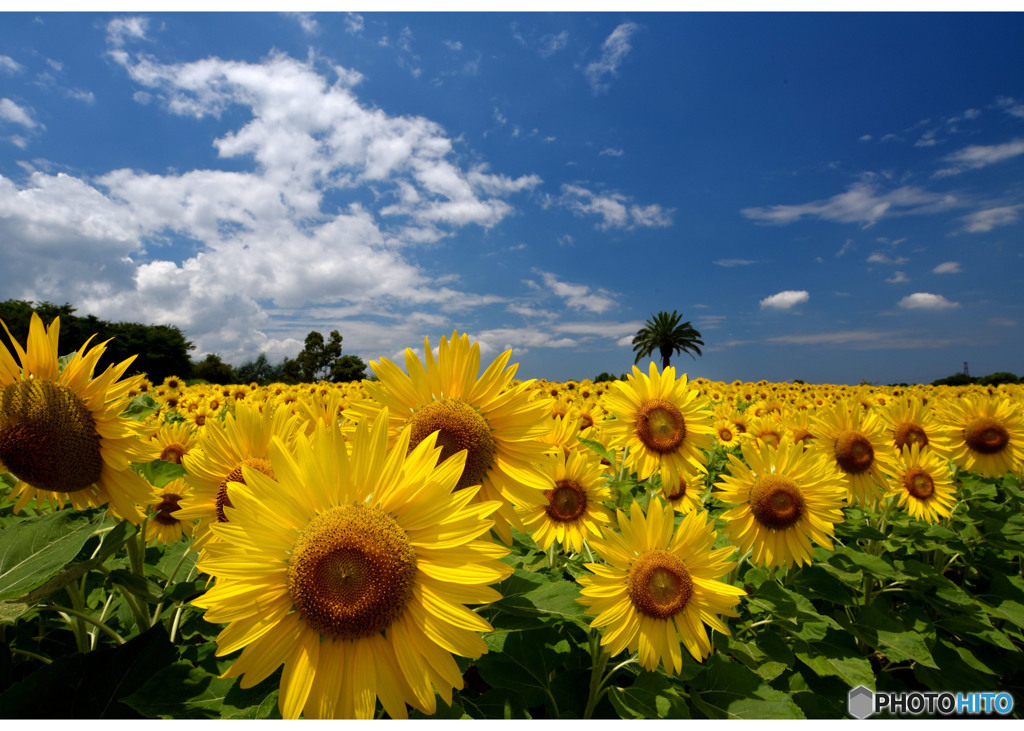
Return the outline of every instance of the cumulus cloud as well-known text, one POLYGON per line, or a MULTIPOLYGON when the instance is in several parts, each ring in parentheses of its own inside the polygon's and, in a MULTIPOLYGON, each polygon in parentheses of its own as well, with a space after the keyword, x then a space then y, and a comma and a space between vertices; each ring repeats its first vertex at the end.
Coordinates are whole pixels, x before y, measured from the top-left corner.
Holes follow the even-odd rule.
POLYGON ((600 57, 585 67, 584 73, 595 94, 607 91, 610 86, 610 79, 618 75, 619 67, 632 48, 629 42, 631 38, 640 28, 638 24, 629 22, 618 25, 602 44, 602 53, 600 57))
POLYGON ((624 155, 624 151, 622 149, 610 148, 606 148, 599 153, 599 155, 603 156, 620 157, 624 155))
POLYGON ((345 20, 346 28, 346 32, 353 34, 357 34, 364 29, 364 20, 361 14, 353 12, 347 12, 345 20))
POLYGON ((896 271, 893 276, 884 280, 888 283, 904 283, 910 281, 906 276, 904 272, 900 271, 896 271))
POLYGON ((541 37, 537 49, 538 54, 545 58, 550 57, 567 46, 569 34, 568 31, 562 31, 557 34, 547 34, 541 37))
POLYGON ((761 309, 773 309, 788 310, 798 304, 809 301, 809 293, 804 290, 785 290, 760 300, 760 305, 761 309))
POLYGON ((960 273, 961 271, 960 264, 957 262, 944 262, 933 268, 932 272, 936 274, 943 274, 960 273))
MULTIPOLYGON (((543 287, 548 291, 564 299, 567 305, 573 309, 590 311, 598 314, 607 311, 615 305, 615 300, 603 291, 594 292, 587 286, 560 281, 553 273, 538 271, 543 281, 543 287)), ((526 283, 540 290, 540 285, 530 282, 526 283)))
POLYGON ((8 56, 0 54, 0 72, 13 75, 23 72, 23 66, 12 58, 8 56))
POLYGON ((872 263, 894 265, 900 265, 905 263, 909 260, 905 257, 891 257, 884 253, 880 252, 875 252, 868 257, 867 262, 872 263))
POLYGON ((938 194, 913 186, 906 186, 883 192, 870 183, 859 182, 850 186, 847 191, 827 199, 801 204, 746 208, 741 210, 742 215, 759 223, 783 225, 798 221, 805 217, 844 223, 858 223, 867 229, 886 216, 927 213, 947 209, 957 204, 956 198, 949 194, 938 194))
POLYGON ((2 98, 0 101, 0 120, 4 120, 31 129, 39 126, 39 123, 33 119, 29 111, 8 98, 2 98))
POLYGON ((941 169, 934 174, 935 177, 944 177, 961 173, 967 170, 980 168, 1016 157, 1024 153, 1024 139, 1017 139, 1006 143, 994 145, 972 145, 962 149, 944 158, 944 160, 953 164, 949 167, 941 169))
POLYGON ((579 215, 595 215, 601 217, 601 222, 596 226, 601 229, 648 227, 666 227, 672 224, 671 217, 674 209, 666 209, 658 204, 642 205, 631 204, 629 198, 617 192, 598 194, 578 185, 562 184, 561 196, 554 201, 579 215))
POLYGON ((310 12, 288 12, 287 15, 293 18, 307 35, 317 35, 320 30, 318 22, 310 12))
MULTIPOLYGON (((381 317, 395 306, 453 311, 502 302, 501 296, 462 291, 428 275, 404 253, 405 248, 437 242, 463 226, 493 226, 515 210, 507 199, 541 184, 538 176, 509 177, 479 165, 468 169, 457 164, 452 143, 440 125, 420 117, 395 116, 359 102, 352 89, 359 79, 358 73, 337 67, 333 81, 303 62, 278 54, 256 64, 211 58, 166 65, 151 56, 130 54, 130 40, 144 36, 145 21, 118 19, 107 26, 116 61, 151 99, 172 115, 215 119, 236 105, 249 112, 210 143, 231 169, 194 169, 160 174, 138 169, 116 169, 89 180, 62 173, 33 172, 23 185, 0 176, 0 249, 9 296, 25 299, 75 302, 75 306, 104 318, 172 322, 187 331, 201 353, 216 351, 232 363, 255 355, 259 349, 282 353, 304 334, 305 322, 287 325, 288 312, 311 303, 332 304, 381 317)), ((599 306, 600 294, 582 293, 579 306, 599 306)))
POLYGON ((123 17, 111 20, 106 27, 108 45, 116 49, 122 47, 127 41, 145 39, 149 21, 144 17, 123 17))
POLYGON ((1014 223, 1019 219, 1020 211, 1024 208, 1024 204, 1004 206, 981 210, 968 215, 961 219, 964 223, 964 231, 972 233, 982 233, 990 231, 995 227, 1014 223))
POLYGON ((899 306, 906 309, 916 309, 939 310, 950 309, 960 307, 959 303, 948 300, 941 295, 930 293, 919 292, 907 296, 900 300, 899 306))

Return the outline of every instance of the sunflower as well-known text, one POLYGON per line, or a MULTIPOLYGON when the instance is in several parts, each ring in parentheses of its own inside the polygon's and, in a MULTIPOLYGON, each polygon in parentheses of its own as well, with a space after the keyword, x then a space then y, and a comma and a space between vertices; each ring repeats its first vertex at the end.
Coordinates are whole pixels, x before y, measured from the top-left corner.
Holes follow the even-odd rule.
POLYGON ((463 605, 497 601, 501 596, 488 586, 510 576, 512 567, 497 560, 509 551, 486 539, 498 502, 474 502, 479 486, 456 491, 468 452, 462 451, 440 464, 439 434, 434 431, 409 451, 412 430, 404 430, 391 450, 386 450, 388 415, 385 409, 372 424, 364 421, 353 430, 350 455, 339 428, 318 424, 312 436, 299 435, 292 453, 282 441, 274 438, 269 455, 277 481, 248 466, 242 468, 245 484, 232 484, 233 504, 225 508, 229 521, 211 527, 218 539, 209 543, 198 567, 215 578, 215 586, 193 603, 206 610, 206 621, 229 624, 218 636, 217 656, 245 648, 224 676, 242 676, 242 689, 261 682, 283 663, 279 705, 283 716, 372 718, 377 697, 392 718, 406 718, 406 702, 428 715, 436 711, 435 689, 450 706, 453 688, 462 688, 462 675, 451 653, 473 658, 488 651, 478 632, 491 631, 490 624, 463 605))
POLYGON ((441 337, 436 361, 427 338, 424 345, 425 366, 410 348, 405 350, 406 373, 388 359, 369 363, 379 381, 364 384, 370 399, 355 403, 344 414, 354 421, 369 419, 383 406, 388 409, 392 439, 401 431, 411 431, 410 448, 414 448, 431 433, 439 431, 438 443, 443 447, 443 459, 465 449, 468 453, 458 489, 482 484, 477 500, 501 502, 500 519, 495 521, 495 532, 509 545, 512 539, 510 525, 523 530, 513 506, 530 506, 538 500, 537 492, 552 488, 544 462, 555 459, 542 440, 550 422, 550 403, 544 398, 529 402, 530 381, 513 387, 510 382, 519 364, 506 367, 512 351, 501 353, 479 378, 480 344, 470 342, 468 335, 453 332, 450 339, 441 337))
POLYGON ((743 434, 743 440, 752 443, 759 448, 762 443, 777 448, 783 439, 787 436, 780 417, 770 412, 766 412, 765 416, 756 416, 750 419, 747 425, 747 430, 743 434))
POLYGON ((198 438, 189 422, 170 422, 161 424, 153 433, 148 440, 153 449, 159 452, 155 459, 181 464, 183 457, 189 453, 198 443, 198 438))
POLYGON ((824 409, 812 418, 812 447, 825 456, 826 460, 837 466, 846 478, 849 503, 855 499, 862 503, 871 503, 887 486, 886 473, 893 474, 896 468, 897 456, 892 442, 886 432, 884 425, 873 412, 866 411, 858 404, 845 401, 824 409))
POLYGON ((663 476, 660 496, 676 511, 683 513, 701 508, 705 488, 704 475, 696 470, 688 473, 681 473, 678 477, 678 481, 666 483, 663 476))
POLYGON ((588 451, 574 450, 562 453, 561 458, 549 464, 550 477, 555 487, 544 492, 535 505, 517 510, 525 526, 541 549, 546 551, 556 539, 563 548, 570 548, 577 553, 582 552, 584 539, 601 534, 602 527, 611 521, 611 514, 601 503, 611 499, 611 492, 604 484, 603 468, 597 455, 588 451))
POLYGON ((31 317, 26 349, 22 349, 2 321, 17 355, 17 359, 0 343, 0 464, 18 479, 10 495, 17 498, 14 509, 18 513, 34 496, 38 507, 46 500, 60 508, 68 499, 76 510, 109 503, 113 515, 138 523, 144 517, 135 503, 145 504, 150 490, 144 478, 129 469, 132 461, 151 461, 155 455, 138 437, 138 423, 119 416, 130 400, 128 394, 140 378, 119 380, 134 358, 109 366, 100 376, 92 377, 99 358, 105 353, 106 342, 89 348, 90 337, 61 369, 58 363, 59 318, 54 319, 48 329, 34 311, 31 317))
POLYGON ((986 477, 999 477, 1020 464, 1024 458, 1024 413, 1007 398, 999 399, 978 395, 962 398, 945 403, 941 413, 941 420, 951 434, 951 459, 962 469, 986 477))
POLYGON ((607 564, 584 564, 595 575, 579 577, 578 581, 583 587, 579 600, 595 618, 590 627, 605 628, 600 642, 614 656, 626 649, 639 652, 640 663, 649 671, 654 671, 660 662, 667 671, 679 673, 682 667, 680 640, 695 660, 700 661, 711 652, 711 644, 704 624, 727 635, 730 631, 717 615, 738 616, 733 608, 745 591, 719 580, 733 565, 727 558, 736 551, 733 545, 714 550, 716 538, 713 521, 708 521, 705 511, 692 511, 684 515, 679 526, 673 532, 674 512, 653 499, 645 516, 637 502, 633 501, 629 517, 622 511, 617 512, 618 532, 608 530, 603 537, 590 539, 591 545, 607 564))
POLYGON ((271 437, 277 436, 289 443, 297 430, 297 419, 285 409, 267 407, 261 413, 257 405, 244 402, 238 402, 233 415, 229 413, 220 421, 210 421, 199 439, 197 447, 183 457, 182 462, 186 470, 186 480, 193 489, 193 493, 181 501, 181 509, 175 516, 181 520, 198 520, 193 548, 202 549, 212 535, 208 529, 212 523, 227 521, 224 508, 232 504, 229 482, 244 482, 242 469, 245 465, 274 479, 274 473, 268 460, 271 437))
POLYGON ((698 390, 688 388, 686 374, 676 379, 674 367, 669 366, 660 375, 653 360, 646 376, 635 365, 627 383, 615 382, 616 390, 606 395, 607 406, 615 418, 604 425, 611 448, 627 447, 629 451, 624 463, 626 468, 635 472, 642 481, 658 471, 671 482, 677 481, 679 475, 694 468, 704 470, 707 457, 700 451, 712 447, 713 415, 697 398, 698 390))
POLYGON ((911 445, 916 444, 922 448, 926 447, 947 457, 953 447, 949 438, 933 415, 932 410, 919 399, 913 397, 894 400, 880 411, 880 416, 885 424, 898 452, 911 445))
POLYGON ((934 523, 941 517, 949 517, 955 498, 956 489, 950 478, 948 463, 928 448, 922 448, 916 443, 903 449, 898 469, 890 483, 890 489, 886 497, 898 497, 898 506, 906 510, 914 518, 934 523))
POLYGON ((733 422, 726 418, 717 418, 714 423, 713 428, 713 433, 715 438, 723 447, 727 449, 739 443, 740 431, 737 431, 733 422))
POLYGON ((192 534, 193 522, 180 520, 175 513, 179 508, 180 503, 191 491, 184 479, 179 478, 170 481, 163 486, 152 490, 149 506, 150 517, 146 525, 145 541, 150 545, 175 543, 192 534))
POLYGON ((846 495, 846 487, 842 474, 821 456, 787 440, 777 448, 762 444, 759 450, 748 442, 741 446, 744 461, 730 454, 730 474, 722 474, 714 495, 725 503, 734 506, 722 514, 730 539, 743 551, 751 551, 751 563, 759 566, 778 567, 810 563, 812 551, 811 540, 831 551, 835 524, 844 521, 842 509, 846 495))

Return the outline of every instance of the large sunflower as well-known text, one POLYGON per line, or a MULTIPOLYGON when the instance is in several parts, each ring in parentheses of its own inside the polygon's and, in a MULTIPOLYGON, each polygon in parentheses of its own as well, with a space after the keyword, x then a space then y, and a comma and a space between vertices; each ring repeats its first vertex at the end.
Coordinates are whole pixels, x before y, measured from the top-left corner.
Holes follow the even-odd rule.
POLYGON ((549 474, 555 486, 541 494, 535 506, 517 508, 525 526, 541 549, 547 550, 556 539, 565 548, 569 548, 578 553, 582 551, 584 539, 600 535, 605 525, 611 521, 611 514, 602 504, 611 498, 611 492, 604 484, 603 468, 599 458, 595 453, 575 449, 561 454, 551 465, 549 474))
POLYGON ((467 450, 465 468, 456 488, 482 485, 477 500, 498 500, 502 506, 498 514, 505 520, 496 520, 495 530, 505 543, 511 543, 511 525, 523 529, 513 506, 527 506, 537 502, 537 492, 553 487, 543 465, 554 457, 543 440, 551 414, 547 400, 528 401, 530 382, 510 385, 518 364, 506 367, 512 351, 506 351, 496 358, 478 379, 480 356, 479 343, 471 343, 469 337, 453 331, 451 338, 441 337, 436 361, 427 338, 424 343, 425 366, 410 348, 405 351, 407 374, 386 358, 370 364, 379 381, 364 384, 371 399, 356 403, 344 414, 354 421, 370 419, 379 408, 386 407, 390 416, 390 433, 393 439, 401 431, 410 431, 409 445, 412 449, 430 434, 439 431, 438 442, 444 459, 461 450, 467 450))
POLYGON ((613 657, 626 649, 639 652, 639 661, 647 670, 654 671, 660 662, 667 671, 679 673, 682 667, 680 640, 694 659, 700 661, 711 652, 711 644, 704 624, 727 635, 730 631, 717 615, 738 616, 733 608, 746 591, 718 580, 733 566, 728 557, 736 551, 732 545, 715 550, 716 533, 705 511, 692 511, 684 515, 680 524, 673 532, 674 511, 667 509, 657 500, 651 500, 646 517, 637 502, 633 502, 629 517, 620 510, 616 515, 621 534, 608 529, 602 538, 590 538, 591 545, 607 564, 584 564, 595 575, 579 577, 578 582, 584 586, 578 601, 596 616, 590 626, 604 629, 601 642, 613 657))
POLYGON ((36 312, 32 314, 26 348, 23 350, 2 321, 15 350, 18 360, 0 343, 0 465, 19 479, 12 492, 17 513, 35 496, 37 507, 45 501, 62 508, 68 499, 76 510, 109 503, 112 514, 139 524, 144 516, 135 503, 145 504, 149 496, 149 484, 129 468, 132 461, 151 461, 157 455, 139 439, 138 424, 119 416, 129 402, 129 390, 137 386, 139 377, 119 380, 134 358, 108 367, 100 376, 92 377, 98 361, 105 351, 105 343, 88 348, 91 336, 61 369, 58 363, 59 317, 46 328, 36 312))
POLYGON ((279 703, 283 717, 373 717, 377 697, 391 718, 405 718, 407 702, 428 715, 436 711, 435 689, 450 706, 453 688, 462 688, 462 675, 451 653, 474 658, 488 650, 478 632, 492 630, 490 624, 463 605, 496 601, 501 596, 487 585, 506 579, 513 568, 497 560, 508 550, 486 539, 498 502, 473 502, 478 486, 455 491, 467 456, 464 450, 440 464, 436 432, 409 451, 410 430, 404 430, 391 450, 386 450, 388 413, 384 410, 372 425, 364 421, 354 429, 350 455, 339 429, 319 424, 311 437, 299 436, 292 453, 278 438, 272 442, 270 459, 277 481, 246 465, 242 468, 245 484, 232 484, 233 503, 225 509, 229 522, 212 525, 218 540, 209 542, 198 567, 216 578, 215 586, 196 602, 210 622, 230 624, 218 635, 218 656, 244 648, 225 676, 242 675, 243 689, 259 683, 284 663, 279 703))
POLYGON ((181 499, 181 509, 174 515, 180 520, 198 520, 193 548, 202 549, 212 536, 208 528, 213 523, 227 521, 224 507, 233 504, 229 484, 233 482, 244 482, 242 467, 249 467, 274 479, 275 474, 269 463, 269 450, 271 438, 277 436, 289 443, 300 427, 298 418, 285 409, 266 405, 261 412, 257 405, 242 401, 237 403, 233 416, 230 412, 220 421, 210 421, 199 439, 197 446, 183 456, 182 463, 186 470, 186 480, 193 489, 192 494, 181 499))
POLYGON ((952 446, 951 457, 955 464, 967 471, 986 477, 1000 477, 1010 470, 1019 467, 1024 458, 1024 414, 1019 405, 1015 408, 1009 398, 998 399, 981 395, 947 401, 942 409, 940 419, 950 433, 952 446))
POLYGON ((800 445, 787 440, 777 448, 762 443, 758 449, 748 441, 741 445, 744 461, 729 453, 730 474, 722 474, 716 486, 716 497, 733 506, 722 515, 730 538, 742 551, 751 551, 751 563, 759 566, 778 567, 811 562, 812 541, 831 550, 835 524, 844 520, 842 509, 846 495, 846 486, 842 474, 815 451, 804 451, 800 445))
POLYGON ((880 411, 880 415, 895 445, 897 452, 901 452, 906 447, 916 444, 922 449, 926 447, 944 456, 948 455, 952 447, 949 437, 935 418, 931 409, 920 398, 905 397, 893 401, 880 411))
POLYGON ((629 448, 624 467, 637 473, 638 479, 643 480, 658 472, 670 482, 678 482, 679 475, 691 472, 693 468, 705 470, 706 457, 700 450, 711 448, 713 437, 713 413, 697 401, 698 391, 687 386, 687 375, 676 378, 674 367, 667 367, 661 374, 652 360, 647 376, 634 365, 627 382, 615 381, 616 390, 605 395, 606 405, 616 419, 604 423, 611 448, 629 448))
POLYGON ((904 509, 914 518, 934 523, 941 517, 949 517, 956 498, 956 489, 950 478, 948 463, 928 448, 921 448, 917 443, 903 448, 898 469, 890 483, 890 490, 885 497, 896 497, 900 508, 904 509))
POLYGON ((864 504, 871 504, 887 487, 886 474, 893 474, 896 468, 897 456, 893 443, 883 424, 873 412, 866 411, 859 405, 844 400, 820 411, 818 415, 812 417, 812 448, 822 454, 845 475, 849 502, 855 499, 864 504))

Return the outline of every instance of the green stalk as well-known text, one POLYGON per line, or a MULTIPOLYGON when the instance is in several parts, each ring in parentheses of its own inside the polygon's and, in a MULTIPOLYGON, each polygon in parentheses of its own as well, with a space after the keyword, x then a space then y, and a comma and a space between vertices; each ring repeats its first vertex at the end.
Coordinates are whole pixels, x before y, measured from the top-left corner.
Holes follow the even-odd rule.
MULTIPOLYGON (((69 615, 83 621, 94 625, 114 639, 119 645, 125 643, 125 640, 116 632, 104 623, 83 612, 73 609, 56 605, 46 605, 41 607, 43 609, 50 609, 56 611, 62 615, 69 615)), ((70 618, 65 616, 66 621, 70 618)), ((86 653, 87 649, 81 651, 86 653)))
POLYGON ((29 651, 24 650, 17 648, 10 648, 11 653, 19 654, 39 661, 45 664, 51 664, 52 660, 42 655, 29 651))
POLYGON ((75 582, 71 582, 64 587, 71 601, 74 610, 67 610, 67 612, 76 617, 73 621, 68 617, 64 617, 75 636, 76 644, 80 653, 88 652, 89 646, 85 625, 83 617, 87 616, 84 612, 84 602, 81 590, 75 582))
POLYGON ((596 633, 592 630, 587 633, 592 661, 592 668, 589 686, 588 700, 583 716, 585 720, 591 718, 594 710, 602 695, 601 688, 604 684, 604 672, 610 656, 599 643, 596 633))

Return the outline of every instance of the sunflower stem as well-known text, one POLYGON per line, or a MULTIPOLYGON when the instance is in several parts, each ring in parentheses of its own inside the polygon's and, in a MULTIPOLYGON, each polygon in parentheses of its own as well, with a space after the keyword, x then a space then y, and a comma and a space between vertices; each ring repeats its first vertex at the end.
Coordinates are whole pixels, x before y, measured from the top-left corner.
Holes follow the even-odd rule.
POLYGON ((84 653, 88 651, 89 647, 85 625, 84 618, 84 601, 80 587, 75 582, 71 582, 64 587, 71 601, 74 611, 70 610, 65 611, 75 617, 74 621, 68 617, 65 618, 70 628, 75 636, 76 644, 80 653, 84 653))
POLYGON ((588 633, 588 638, 592 660, 592 669, 589 687, 588 699, 583 718, 590 719, 600 699, 603 695, 602 688, 607 680, 604 674, 610 656, 600 644, 596 633, 592 629, 588 633))
MULTIPOLYGON (((104 623, 84 613, 71 608, 51 604, 42 606, 41 609, 50 609, 56 611, 68 620, 72 617, 82 620, 95 626, 115 640, 120 645, 126 642, 119 634, 104 623)), ((88 650, 82 650, 83 653, 88 650)))
POLYGON ((52 660, 42 655, 29 651, 18 648, 10 648, 11 653, 18 654, 37 660, 45 664, 51 664, 52 660))

